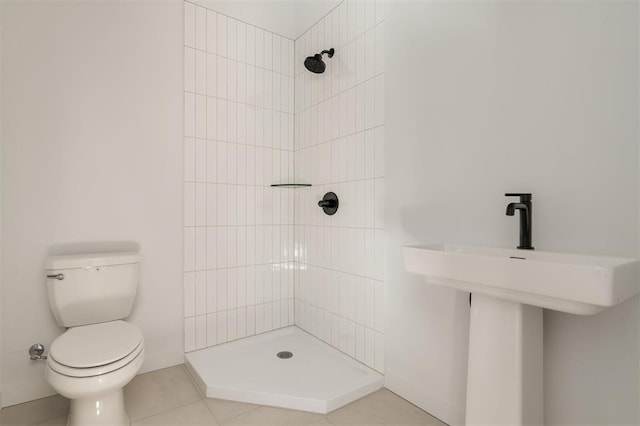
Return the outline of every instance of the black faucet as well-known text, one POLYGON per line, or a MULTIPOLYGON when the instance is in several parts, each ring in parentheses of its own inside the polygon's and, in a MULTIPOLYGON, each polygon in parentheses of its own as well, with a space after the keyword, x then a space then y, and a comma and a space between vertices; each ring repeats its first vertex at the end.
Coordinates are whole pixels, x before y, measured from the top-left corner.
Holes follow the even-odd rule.
POLYGON ((506 215, 513 216, 516 210, 520 210, 520 242, 517 248, 520 249, 532 250, 535 248, 531 245, 532 241, 532 197, 531 193, 506 193, 505 196, 515 196, 520 197, 520 202, 508 203, 506 210, 506 215))

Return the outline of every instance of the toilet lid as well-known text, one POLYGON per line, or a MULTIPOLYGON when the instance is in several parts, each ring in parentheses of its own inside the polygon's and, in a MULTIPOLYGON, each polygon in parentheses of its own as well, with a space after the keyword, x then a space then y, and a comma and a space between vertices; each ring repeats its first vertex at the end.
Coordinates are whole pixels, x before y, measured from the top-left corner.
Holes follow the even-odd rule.
POLYGON ((143 337, 139 328, 132 324, 119 320, 110 322, 74 327, 69 329, 52 343, 49 356, 59 363, 74 368, 90 368, 115 362, 131 354, 141 342, 143 337))
MULTIPOLYGON (((132 363, 136 363, 136 360, 140 360, 140 364, 144 358, 144 343, 142 342, 131 354, 115 362, 100 366, 88 368, 78 368, 65 366, 57 362, 51 357, 47 357, 47 365, 51 370, 68 377, 91 377, 104 375, 121 369, 127 367, 132 363)), ((137 372, 137 367, 135 371, 137 372)))

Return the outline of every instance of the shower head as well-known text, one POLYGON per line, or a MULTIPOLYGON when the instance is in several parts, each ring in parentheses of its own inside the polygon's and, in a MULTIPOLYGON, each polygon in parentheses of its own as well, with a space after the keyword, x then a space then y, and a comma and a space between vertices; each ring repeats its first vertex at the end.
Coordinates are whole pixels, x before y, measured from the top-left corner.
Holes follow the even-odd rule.
POLYGON ((332 58, 335 52, 334 48, 330 48, 332 49, 322 51, 322 52, 306 58, 304 62, 305 67, 310 71, 317 74, 321 74, 325 71, 326 65, 322 59, 322 55, 326 53, 330 59, 332 58))

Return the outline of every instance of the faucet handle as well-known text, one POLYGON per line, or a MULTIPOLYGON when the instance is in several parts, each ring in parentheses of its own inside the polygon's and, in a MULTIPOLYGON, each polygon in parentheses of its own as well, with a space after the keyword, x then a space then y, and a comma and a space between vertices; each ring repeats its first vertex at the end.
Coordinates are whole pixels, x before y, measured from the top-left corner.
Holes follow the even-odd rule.
POLYGON ((532 199, 532 194, 530 193, 505 193, 505 196, 515 196, 520 197, 520 201, 523 202, 530 202, 532 199))

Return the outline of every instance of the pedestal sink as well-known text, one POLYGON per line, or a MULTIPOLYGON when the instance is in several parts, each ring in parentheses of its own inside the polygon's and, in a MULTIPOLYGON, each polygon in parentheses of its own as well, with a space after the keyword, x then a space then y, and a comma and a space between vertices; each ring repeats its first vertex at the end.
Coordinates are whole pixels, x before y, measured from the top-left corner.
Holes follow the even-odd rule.
POLYGON ((444 286, 473 293, 470 320, 469 355, 467 389, 466 424, 514 425, 543 423, 542 376, 542 308, 580 315, 594 314, 636 295, 640 288, 639 262, 635 259, 579 255, 539 251, 501 249, 445 244, 431 246, 403 247, 404 266, 407 271, 421 275, 426 283, 444 286))

